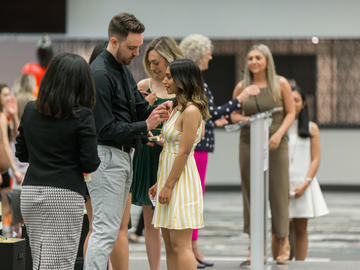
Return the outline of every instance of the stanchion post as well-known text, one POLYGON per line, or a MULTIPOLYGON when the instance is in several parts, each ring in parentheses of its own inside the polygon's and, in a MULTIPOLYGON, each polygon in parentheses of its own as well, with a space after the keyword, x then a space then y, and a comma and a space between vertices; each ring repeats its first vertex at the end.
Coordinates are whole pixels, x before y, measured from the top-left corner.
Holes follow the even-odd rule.
POLYGON ((250 227, 251 249, 251 270, 257 270, 264 269, 264 240, 265 236, 264 232, 265 222, 264 224, 265 203, 264 170, 264 135, 265 120, 261 113, 251 122, 250 133, 250 199, 250 227))
POLYGON ((267 261, 267 243, 271 242, 268 231, 269 226, 268 213, 269 191, 269 129, 272 119, 272 114, 284 110, 281 106, 268 111, 256 114, 250 117, 250 120, 241 123, 237 123, 230 125, 224 127, 229 132, 237 131, 246 125, 250 124, 250 227, 251 261, 251 270, 257 270, 264 269, 264 260, 267 261))

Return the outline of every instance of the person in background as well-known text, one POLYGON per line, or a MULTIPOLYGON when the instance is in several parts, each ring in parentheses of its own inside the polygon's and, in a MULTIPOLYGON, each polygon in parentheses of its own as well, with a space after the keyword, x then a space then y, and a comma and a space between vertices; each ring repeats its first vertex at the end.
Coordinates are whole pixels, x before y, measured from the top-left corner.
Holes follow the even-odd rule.
MULTIPOLYGON (((145 241, 148 259, 151 270, 160 270, 161 264, 161 243, 160 230, 154 228, 151 224, 154 212, 152 204, 148 196, 149 188, 156 183, 160 152, 162 151, 162 146, 155 143, 149 143, 148 145, 144 145, 141 151, 135 153, 133 165, 134 174, 131 188, 132 198, 132 203, 136 205, 142 206, 144 218, 145 241)), ((168 94, 166 88, 162 83, 167 68, 170 63, 177 59, 183 58, 183 54, 177 44, 172 38, 163 36, 153 40, 148 44, 145 52, 143 61, 145 70, 149 78, 142 80, 138 83, 138 88, 143 94, 151 105, 159 105, 175 98, 175 94, 168 94)), ((161 124, 151 131, 153 136, 159 136, 162 126, 161 124)))
POLYGON ((16 89, 13 88, 14 90, 17 102, 17 106, 18 118, 21 119, 24 109, 26 105, 29 101, 34 100, 34 98, 33 93, 36 88, 36 79, 33 75, 29 74, 21 74, 18 80, 18 88, 16 89))
MULTIPOLYGON (((214 98, 210 89, 206 83, 204 83, 205 94, 208 100, 208 107, 210 114, 210 118, 205 121, 205 133, 201 140, 196 147, 194 154, 194 156, 201 180, 203 195, 205 191, 205 181, 208 159, 208 153, 213 153, 215 141, 214 130, 215 125, 222 126, 228 123, 226 119, 231 112, 241 109, 241 102, 249 95, 256 95, 259 91, 258 87, 249 88, 248 91, 244 91, 240 94, 221 106, 216 106, 214 103, 214 98)), ((212 54, 213 46, 211 41, 208 37, 198 34, 193 34, 184 38, 180 43, 180 47, 184 54, 185 58, 188 58, 192 60, 197 64, 201 71, 208 70, 209 61, 212 59, 212 54)), ((192 247, 195 257, 198 262, 198 268, 203 268, 207 266, 213 266, 214 264, 206 261, 204 257, 199 250, 197 243, 198 237, 198 229, 194 229, 192 237, 192 247)))
MULTIPOLYGON (((15 97, 10 97, 13 101, 17 100, 17 105, 13 104, 13 110, 17 112, 18 119, 21 119, 23 112, 25 107, 28 102, 34 100, 33 92, 36 86, 36 81, 34 76, 30 74, 21 74, 12 89, 15 93, 15 97)), ((13 181, 11 190, 6 191, 6 196, 11 212, 12 219, 11 221, 12 229, 17 237, 21 237, 21 223, 23 219, 21 215, 20 204, 21 182, 17 181, 13 181)), ((19 172, 24 176, 28 167, 28 163, 24 163, 19 161, 15 156, 15 142, 13 139, 10 143, 12 158, 19 172)), ((12 170, 10 169, 9 174, 12 179, 16 179, 16 176, 14 175, 12 170)), ((6 213, 5 207, 3 207, 3 213, 6 213)), ((14 128, 18 129, 18 126, 14 127, 14 128)), ((6 207, 6 201, 5 204, 6 207)))
POLYGON ((166 250, 167 269, 180 269, 193 270, 198 267, 192 249, 192 230, 204 227, 203 216, 203 198, 201 182, 194 158, 194 151, 196 144, 200 141, 203 127, 203 121, 209 119, 208 105, 203 86, 201 72, 197 65, 190 59, 179 59, 170 63, 166 71, 163 82, 169 94, 175 94, 174 108, 169 119, 163 126, 161 133, 164 140, 163 150, 160 155, 157 182, 149 191, 149 196, 155 199, 155 209, 152 223, 155 228, 161 228, 166 250))
POLYGON ((316 123, 309 121, 309 115, 305 95, 300 87, 296 86, 292 88, 292 93, 295 105, 296 119, 289 129, 289 153, 290 191, 289 214, 291 224, 290 231, 293 235, 294 245, 292 246, 296 260, 305 260, 307 254, 308 244, 308 234, 307 229, 308 219, 322 216, 328 214, 329 212, 321 191, 319 184, 316 178, 316 174, 320 165, 321 155, 320 132, 316 123))
MULTIPOLYGON (((19 185, 23 179, 23 175, 19 170, 15 162, 11 148, 10 142, 14 139, 17 134, 17 129, 19 122, 16 99, 15 97, 11 96, 10 89, 6 84, 0 82, 0 120, 1 142, 7 159, 9 163, 9 168, 12 174, 16 178, 12 180, 15 180, 19 185)), ((2 172, 1 179, 2 179, 0 187, 2 205, 1 203, 2 213, 2 222, 4 227, 4 231, 7 236, 11 236, 11 228, 12 218, 11 209, 6 195, 11 189, 12 185, 9 170, 5 170, 7 171, 2 172)))
POLYGON ((83 173, 91 173, 98 168, 100 161, 97 153, 96 132, 92 109, 95 104, 95 91, 88 64, 83 58, 77 55, 67 53, 56 56, 51 63, 42 81, 39 91, 38 100, 29 102, 26 106, 19 127, 19 134, 16 139, 16 156, 22 162, 28 162, 29 166, 24 179, 21 195, 21 211, 28 232, 34 269, 56 269, 73 270, 81 233, 84 207, 85 185, 83 173))
POLYGON ((132 243, 138 243, 140 242, 139 238, 143 235, 144 225, 144 219, 143 212, 142 210, 138 216, 138 221, 136 227, 135 232, 130 234, 129 237, 129 241, 132 243))
POLYGON ((54 53, 51 40, 49 36, 47 35, 43 35, 38 42, 36 51, 37 63, 32 62, 26 63, 22 69, 22 73, 25 74, 32 74, 36 79, 36 87, 33 93, 34 97, 36 98, 38 94, 38 92, 40 85, 41 80, 43 77, 50 62, 54 56, 54 53))
MULTIPOLYGON (((289 174, 288 139, 287 132, 294 120, 295 116, 295 108, 289 83, 285 78, 277 75, 272 55, 270 50, 265 44, 259 44, 251 47, 247 55, 244 71, 244 79, 236 85, 233 94, 234 98, 251 87, 255 86, 260 88, 260 92, 257 96, 249 97, 243 102, 241 112, 232 114, 232 121, 237 122, 248 118, 252 115, 261 112, 267 111, 277 107, 283 107, 282 111, 275 112, 272 116, 272 122, 269 128, 269 196, 272 220, 272 251, 274 260, 280 264, 285 263, 289 260, 290 248, 288 237, 289 233, 289 174)), ((240 167, 243 198, 244 218, 244 232, 250 234, 250 126, 248 125, 242 128, 240 138, 240 167)), ((246 264, 250 262, 250 252, 247 259, 246 264)))
POLYGON ((17 101, 15 97, 11 95, 10 88, 5 83, 0 83, 0 123, 2 130, 4 143, 6 147, 8 157, 10 161, 10 166, 16 178, 16 181, 21 182, 22 180, 22 174, 18 171, 16 166, 13 162, 10 145, 9 142, 13 141, 18 133, 17 128, 19 124, 17 101))

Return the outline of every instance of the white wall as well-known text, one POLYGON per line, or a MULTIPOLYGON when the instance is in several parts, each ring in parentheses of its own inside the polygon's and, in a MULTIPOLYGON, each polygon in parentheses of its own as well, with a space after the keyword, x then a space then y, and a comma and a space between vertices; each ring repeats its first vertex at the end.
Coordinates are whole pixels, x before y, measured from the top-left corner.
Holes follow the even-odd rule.
MULTIPOLYGON (((360 160, 359 156, 360 150, 360 129, 320 129, 322 154, 321 164, 317 176, 321 184, 330 185, 360 185, 360 173, 359 175, 360 160)), ((240 185, 239 154, 239 132, 234 132, 230 133, 218 128, 215 132, 215 152, 209 155, 209 160, 206 181, 206 185, 240 185)))
MULTIPOLYGON (((300 1, 290 0, 191 0, 173 1, 157 0, 153 1, 145 0, 127 1, 105 0, 68 0, 67 5, 67 38, 105 38, 109 21, 114 14, 125 11, 133 13, 146 25, 145 37, 149 38, 162 35, 168 35, 179 38, 191 33, 201 33, 214 38, 240 39, 245 38, 304 38, 316 35, 322 37, 343 38, 360 37, 359 17, 360 1, 356 0, 304 0, 300 1)), ((359 184, 359 177, 360 130, 326 130, 321 130, 322 144, 322 164, 318 174, 320 182, 326 184, 359 184)), ((227 133, 221 130, 216 130, 216 149, 214 154, 210 155, 208 168, 207 181, 208 185, 225 184, 239 184, 240 178, 238 160, 238 133, 227 133)), ((24 63, 35 60, 35 46, 39 36, 35 35, 24 38, 17 36, 0 36, 0 67, 1 80, 11 84, 20 72, 24 63)))
POLYGON ((338 37, 347 38, 360 36, 359 18, 358 13, 360 9, 360 0, 303 0, 299 1, 291 0, 185 0, 178 1, 170 0, 137 0, 133 1, 105 0, 67 0, 67 36, 76 38, 85 37, 102 38, 106 37, 108 24, 113 15, 125 11, 135 14, 146 26, 145 37, 149 38, 164 35, 180 38, 191 33, 199 33, 207 35, 213 38, 305 38, 315 35, 322 37, 338 37))
POLYGON ((11 87, 16 79, 21 73, 21 71, 24 65, 29 62, 36 62, 36 44, 40 37, 39 35, 35 36, 0 36, 0 82, 3 82, 7 84, 11 87))

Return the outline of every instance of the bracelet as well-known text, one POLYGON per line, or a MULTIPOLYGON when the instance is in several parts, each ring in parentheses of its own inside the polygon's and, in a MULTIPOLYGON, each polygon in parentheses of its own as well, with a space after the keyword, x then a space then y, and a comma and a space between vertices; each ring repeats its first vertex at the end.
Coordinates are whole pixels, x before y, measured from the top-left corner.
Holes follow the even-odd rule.
POLYGON ((314 178, 308 177, 307 178, 306 176, 305 181, 309 181, 311 183, 313 179, 314 178))

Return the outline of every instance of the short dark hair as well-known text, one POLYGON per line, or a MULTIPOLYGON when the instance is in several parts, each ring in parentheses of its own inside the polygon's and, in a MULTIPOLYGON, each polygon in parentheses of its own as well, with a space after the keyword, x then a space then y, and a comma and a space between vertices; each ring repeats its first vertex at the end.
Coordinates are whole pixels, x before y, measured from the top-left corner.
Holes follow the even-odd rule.
POLYGON ((48 47, 50 48, 38 48, 36 54, 37 52, 37 58, 40 66, 44 68, 46 68, 49 64, 54 55, 54 53, 52 47, 48 47))
POLYGON ((109 23, 108 32, 109 40, 113 35, 117 36, 122 39, 126 39, 129 33, 136 33, 140 34, 144 32, 145 31, 145 27, 133 14, 125 13, 121 13, 114 16, 109 23))
POLYGON ((38 42, 37 47, 36 55, 40 66, 44 68, 46 68, 49 64, 54 55, 54 53, 51 40, 49 36, 47 35, 43 35, 38 42))
POLYGON ((177 93, 174 102, 174 107, 181 104, 181 111, 185 110, 186 106, 190 102, 194 105, 199 109, 204 120, 206 120, 210 118, 208 107, 208 101, 205 94, 204 88, 204 84, 201 71, 196 63, 189 59, 177 59, 169 64, 169 67, 171 75, 177 88, 177 93))
POLYGON ((41 113, 55 118, 62 119, 76 117, 77 113, 81 107, 93 108, 95 104, 95 89, 89 66, 85 60, 81 56, 68 53, 63 53, 55 57, 51 62, 42 80, 40 85, 38 97, 36 101, 36 109, 41 113))

